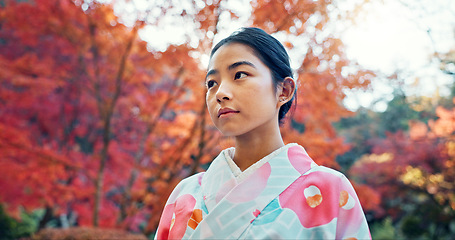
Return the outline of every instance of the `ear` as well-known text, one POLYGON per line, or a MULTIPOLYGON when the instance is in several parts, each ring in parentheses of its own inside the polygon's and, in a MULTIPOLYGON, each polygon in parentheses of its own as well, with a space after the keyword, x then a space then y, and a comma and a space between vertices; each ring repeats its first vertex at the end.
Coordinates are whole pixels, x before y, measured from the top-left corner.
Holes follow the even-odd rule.
POLYGON ((296 86, 294 79, 293 79, 290 77, 286 77, 281 85, 281 86, 278 93, 278 106, 280 107, 286 103, 291 100, 294 94, 296 86))

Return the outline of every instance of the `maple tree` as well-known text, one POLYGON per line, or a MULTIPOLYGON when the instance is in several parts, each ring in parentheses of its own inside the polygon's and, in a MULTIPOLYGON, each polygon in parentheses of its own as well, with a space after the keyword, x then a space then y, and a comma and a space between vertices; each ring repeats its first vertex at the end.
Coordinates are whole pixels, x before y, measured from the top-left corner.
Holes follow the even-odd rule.
MULTIPOLYGON (((194 87, 201 89, 202 84, 192 84, 202 77, 189 71, 198 67, 185 46, 170 47, 167 52, 154 54, 146 51, 146 43, 138 39, 137 33, 144 23, 139 21, 130 29, 118 23, 110 5, 93 3, 84 12, 76 1, 36 1, 34 5, 11 1, 2 11, 2 50, 1 62, 3 66, 1 73, 2 81, 1 164, 12 170, 2 177, 2 201, 8 203, 8 209, 15 210, 21 205, 29 209, 46 206, 50 216, 66 212, 68 216, 75 212, 78 217, 78 223, 111 226, 123 222, 135 212, 130 202, 139 200, 138 194, 132 190, 143 187, 136 186, 138 171, 145 166, 155 171, 148 176, 163 176, 161 182, 168 182, 163 169, 179 162, 180 158, 190 159, 191 151, 182 151, 182 157, 175 153, 173 163, 168 155, 185 149, 184 142, 191 142, 189 129, 193 129, 195 118, 187 105, 195 101, 197 91, 192 92, 194 98, 184 99, 184 92, 194 87), (145 153, 162 153, 165 157, 157 155, 146 156, 145 153), (116 217, 117 205, 120 205, 120 216, 116 217), (162 131, 170 126, 173 131, 162 131), (28 13, 19 16, 15 12, 28 13)), ((157 201, 146 197, 151 204, 157 201)), ((154 185, 160 185, 159 178, 154 185)))
MULTIPOLYGON (((0 176, 1 202, 5 203, 9 213, 18 217, 20 206, 28 211, 39 208, 46 210, 39 227, 44 227, 51 219, 60 219, 60 225, 89 225, 122 228, 150 233, 156 228, 164 202, 176 183, 185 177, 201 170, 221 149, 230 145, 230 140, 222 137, 208 119, 205 103, 204 68, 197 57, 210 53, 214 38, 220 30, 220 17, 226 13, 232 18, 238 17, 233 9, 223 1, 204 1, 202 6, 192 2, 187 9, 176 11, 178 4, 171 1, 142 10, 142 14, 127 28, 115 14, 111 5, 90 1, 66 0, 62 1, 38 0, 20 2, 9 0, 0 11, 0 80, 0 167, 9 170, 0 176), (200 38, 196 47, 187 43, 170 46, 163 52, 147 49, 147 43, 139 38, 139 31, 147 25, 158 25, 164 15, 198 22, 193 33, 200 38)), ((300 83, 295 113, 286 122, 282 129, 285 142, 298 142, 306 147, 310 155, 320 164, 337 167, 334 157, 349 148, 336 133, 331 123, 351 114, 342 104, 345 89, 366 88, 373 74, 365 69, 347 75, 342 68, 355 65, 344 54, 342 41, 327 33, 326 25, 331 21, 328 8, 336 4, 329 1, 252 1, 251 24, 274 34, 285 36, 285 45, 291 50, 306 38, 307 51, 303 52, 296 74, 300 83)))

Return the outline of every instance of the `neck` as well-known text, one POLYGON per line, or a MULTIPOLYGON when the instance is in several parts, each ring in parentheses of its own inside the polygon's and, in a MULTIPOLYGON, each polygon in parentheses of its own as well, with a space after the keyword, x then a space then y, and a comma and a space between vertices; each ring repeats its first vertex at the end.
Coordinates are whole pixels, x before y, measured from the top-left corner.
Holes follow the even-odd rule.
POLYGON ((235 137, 235 148, 234 161, 241 170, 243 171, 253 164, 282 146, 285 146, 281 136, 278 123, 276 121, 276 126, 272 127, 263 126, 263 129, 256 129, 245 134, 235 137))

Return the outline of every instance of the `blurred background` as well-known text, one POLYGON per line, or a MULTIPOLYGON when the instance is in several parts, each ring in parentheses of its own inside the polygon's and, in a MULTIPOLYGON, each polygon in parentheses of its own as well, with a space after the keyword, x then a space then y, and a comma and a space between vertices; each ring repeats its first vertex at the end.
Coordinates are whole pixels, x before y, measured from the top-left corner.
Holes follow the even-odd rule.
POLYGON ((455 84, 455 2, 449 0, 116 0, 0 0, 0 239, 14 239, 30 236, 45 229, 65 230, 83 226, 92 229, 115 229, 153 237, 165 202, 175 185, 182 179, 207 168, 219 151, 232 145, 232 140, 221 136, 211 122, 206 110, 204 78, 211 46, 242 26, 260 27, 280 40, 289 52, 298 85, 298 104, 281 129, 284 141, 300 143, 318 164, 338 169, 348 176, 359 195, 374 239, 448 239, 455 235, 455 84))

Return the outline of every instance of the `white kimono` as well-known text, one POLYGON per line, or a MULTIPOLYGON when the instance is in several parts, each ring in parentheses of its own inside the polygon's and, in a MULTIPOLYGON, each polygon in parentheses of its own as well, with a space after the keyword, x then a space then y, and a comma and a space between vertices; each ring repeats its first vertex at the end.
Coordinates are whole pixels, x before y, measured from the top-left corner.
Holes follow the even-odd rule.
POLYGON ((357 196, 351 184, 342 173, 316 164, 308 155, 302 147, 296 144, 289 144, 272 153, 242 173, 231 159, 233 155, 234 148, 223 150, 214 160, 206 172, 197 174, 185 179, 179 183, 170 196, 163 211, 157 232, 156 239, 315 239, 371 239, 367 223, 357 196))

